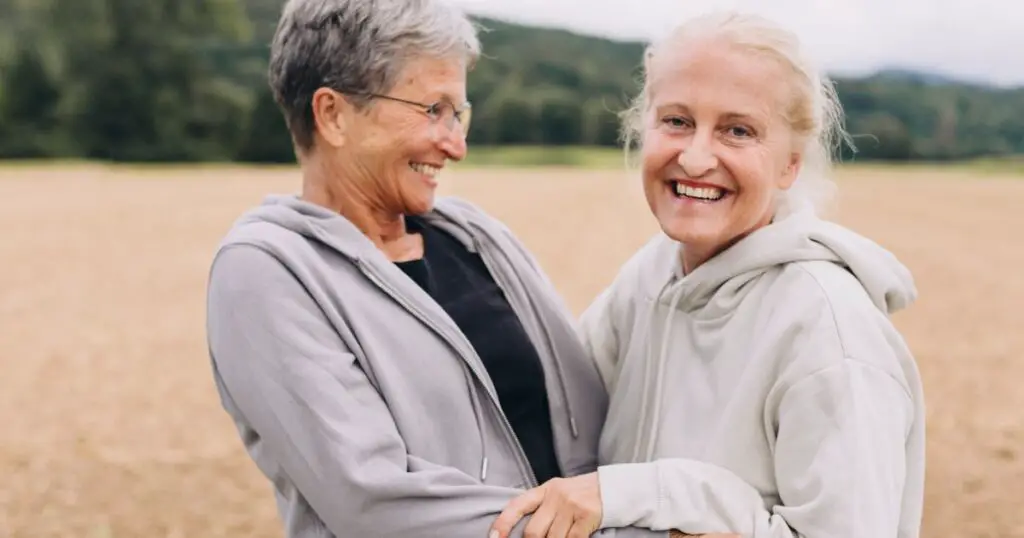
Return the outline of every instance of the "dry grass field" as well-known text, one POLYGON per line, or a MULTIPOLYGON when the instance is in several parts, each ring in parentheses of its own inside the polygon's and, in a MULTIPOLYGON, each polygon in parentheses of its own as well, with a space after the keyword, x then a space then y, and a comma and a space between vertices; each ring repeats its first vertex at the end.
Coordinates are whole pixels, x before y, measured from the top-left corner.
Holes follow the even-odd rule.
MULTIPOLYGON (((244 453, 212 387, 204 336, 205 273, 216 243, 235 218, 268 192, 294 191, 298 176, 291 170, 220 168, 141 170, 58 166, 0 168, 0 467, 0 537, 71 538, 266 538, 282 536, 269 487, 244 453)), ((929 413, 928 477, 924 537, 1024 538, 1024 272, 1024 180, 948 170, 891 170, 850 169, 841 173, 842 203, 839 219, 894 251, 915 272, 921 296, 917 305, 895 318, 919 359, 926 384, 929 413)), ((445 176, 445 192, 466 196, 505 220, 538 256, 573 308, 579 312, 655 228, 637 191, 620 172, 533 170, 454 171, 445 176)))

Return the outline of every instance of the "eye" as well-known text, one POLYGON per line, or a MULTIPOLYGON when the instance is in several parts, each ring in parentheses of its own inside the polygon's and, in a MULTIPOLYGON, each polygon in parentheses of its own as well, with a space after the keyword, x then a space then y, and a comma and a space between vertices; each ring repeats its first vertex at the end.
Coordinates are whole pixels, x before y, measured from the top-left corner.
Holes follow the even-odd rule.
POLYGON ((446 103, 442 101, 431 104, 427 109, 426 112, 430 117, 435 118, 439 118, 444 115, 446 103))
POLYGON ((661 122, 669 127, 674 128, 683 128, 689 126, 690 124, 689 120, 685 118, 677 116, 669 116, 661 118, 661 122))
POLYGON ((754 131, 748 127, 741 125, 737 125, 729 127, 725 131, 731 136, 739 138, 749 138, 755 136, 754 131))

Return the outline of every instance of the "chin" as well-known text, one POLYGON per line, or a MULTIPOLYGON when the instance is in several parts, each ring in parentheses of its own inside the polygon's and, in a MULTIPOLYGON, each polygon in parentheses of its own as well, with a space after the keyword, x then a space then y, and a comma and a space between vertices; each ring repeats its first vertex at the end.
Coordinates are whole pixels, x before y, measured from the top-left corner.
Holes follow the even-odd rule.
POLYGON ((699 242, 704 243, 725 233, 725 219, 714 211, 708 211, 709 208, 679 208, 676 200, 659 200, 655 207, 654 215, 662 231, 671 238, 682 243, 699 242))
POLYGON ((428 194, 421 194, 406 200, 405 206, 407 214, 415 215, 419 215, 427 213, 433 209, 435 204, 436 196, 432 192, 428 194))
POLYGON ((683 244, 703 245, 716 243, 723 234, 724 230, 720 227, 716 226, 711 223, 680 219, 676 219, 659 220, 660 227, 665 234, 672 239, 683 244))

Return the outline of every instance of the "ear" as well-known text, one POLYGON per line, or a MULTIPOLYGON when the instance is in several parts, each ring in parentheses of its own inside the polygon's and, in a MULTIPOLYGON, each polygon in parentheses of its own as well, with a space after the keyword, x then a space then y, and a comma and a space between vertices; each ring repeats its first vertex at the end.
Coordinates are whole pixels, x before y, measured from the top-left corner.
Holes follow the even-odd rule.
POLYGON ((803 154, 799 152, 793 152, 790 155, 785 167, 782 172, 779 178, 778 187, 783 190, 789 189, 795 181, 800 171, 803 159, 803 154))
POLYGON ((326 88, 319 88, 313 95, 311 104, 316 131, 326 144, 336 148, 344 145, 346 132, 348 125, 348 120, 351 116, 352 106, 345 97, 333 90, 326 88))

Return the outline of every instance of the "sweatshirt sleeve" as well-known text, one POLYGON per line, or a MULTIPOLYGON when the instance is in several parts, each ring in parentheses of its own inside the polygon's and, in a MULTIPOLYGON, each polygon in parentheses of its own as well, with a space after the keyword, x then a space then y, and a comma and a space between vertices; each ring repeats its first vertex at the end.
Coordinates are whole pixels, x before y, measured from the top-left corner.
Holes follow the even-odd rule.
POLYGON ((875 366, 852 360, 818 371, 792 385, 780 399, 775 453, 775 473, 781 499, 778 505, 766 507, 759 492, 730 471, 705 462, 686 459, 666 459, 648 463, 611 465, 598 468, 604 512, 603 527, 635 525, 653 529, 675 528, 688 533, 731 532, 754 538, 897 538, 906 468, 905 445, 913 414, 908 394, 895 378, 875 366))
MULTIPOLYGON (((244 440, 258 465, 272 481, 289 479, 334 536, 371 536, 383 538, 458 537, 486 537, 492 522, 510 500, 523 491, 513 488, 485 485, 462 471, 430 462, 409 454, 384 401, 301 283, 272 256, 254 247, 231 247, 219 254, 210 278, 208 308, 209 343, 218 387, 229 409, 254 432, 244 440)), ((664 536, 642 528, 621 534, 611 529, 597 536, 650 538, 664 536)), ((521 538, 528 518, 524 518, 513 531, 512 538, 521 538)))

